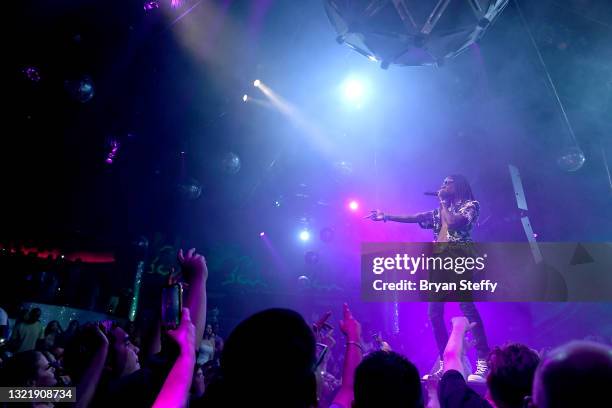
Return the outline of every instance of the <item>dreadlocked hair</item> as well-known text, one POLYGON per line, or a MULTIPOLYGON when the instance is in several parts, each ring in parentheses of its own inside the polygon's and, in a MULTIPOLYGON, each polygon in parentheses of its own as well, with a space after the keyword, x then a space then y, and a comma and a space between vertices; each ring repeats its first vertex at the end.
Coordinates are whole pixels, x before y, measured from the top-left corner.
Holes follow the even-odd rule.
POLYGON ((451 178, 454 182, 457 198, 462 201, 475 200, 472 190, 466 178, 462 175, 457 174, 455 175, 451 175, 447 177, 451 178))

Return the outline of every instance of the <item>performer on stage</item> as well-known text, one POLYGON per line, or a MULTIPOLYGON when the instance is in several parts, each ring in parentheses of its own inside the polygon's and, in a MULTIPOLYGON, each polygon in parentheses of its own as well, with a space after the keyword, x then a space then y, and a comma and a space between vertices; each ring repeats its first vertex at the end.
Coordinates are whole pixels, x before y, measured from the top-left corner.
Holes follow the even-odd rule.
MULTIPOLYGON (((475 200, 470 186, 465 177, 460 175, 453 175, 446 177, 438 193, 440 204, 439 208, 426 212, 409 215, 396 216, 385 214, 378 210, 372 211, 370 218, 375 221, 391 221, 407 223, 418 223, 421 227, 433 230, 435 242, 472 242, 471 231, 479 215, 479 203, 475 200)), ((487 360, 489 349, 482 320, 473 302, 460 302, 460 308, 471 323, 476 323, 472 330, 477 352, 477 366, 475 372, 468 377, 468 381, 484 382, 488 371, 487 360)), ((432 372, 434 376, 439 375, 443 372, 442 357, 446 345, 448 341, 448 334, 444 319, 444 302, 431 302, 428 308, 428 313, 439 352, 439 362, 432 372)))

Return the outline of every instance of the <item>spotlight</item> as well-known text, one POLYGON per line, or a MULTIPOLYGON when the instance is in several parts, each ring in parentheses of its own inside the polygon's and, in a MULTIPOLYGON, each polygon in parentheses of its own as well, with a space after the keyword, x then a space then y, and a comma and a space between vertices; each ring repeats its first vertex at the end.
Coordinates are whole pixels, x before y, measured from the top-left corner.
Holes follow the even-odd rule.
POLYGON ((243 102, 247 102, 249 98, 247 94, 244 94, 242 98, 243 102))
POLYGON ((261 85, 261 81, 257 79, 257 81, 256 79, 253 83, 254 87, 259 87, 261 85))
POLYGON ((364 98, 365 92, 365 87, 364 82, 356 78, 349 78, 343 82, 342 88, 343 96, 346 102, 355 104, 359 106, 364 98))
POLYGON ((359 207, 359 205, 357 201, 353 200, 351 200, 348 205, 349 209, 352 211, 356 211, 359 207))
POLYGON ((265 231, 264 233, 263 231, 259 233, 260 238, 261 237, 264 237, 265 235, 265 231))
POLYGON ((301 241, 307 241, 310 239, 310 235, 309 231, 304 229, 299 233, 299 237, 301 241))

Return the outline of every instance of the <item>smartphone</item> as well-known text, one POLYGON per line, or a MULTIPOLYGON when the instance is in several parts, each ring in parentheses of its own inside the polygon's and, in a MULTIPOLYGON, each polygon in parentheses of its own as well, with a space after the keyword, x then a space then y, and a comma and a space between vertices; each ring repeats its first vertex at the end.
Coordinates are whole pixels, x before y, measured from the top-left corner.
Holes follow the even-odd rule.
POLYGON ((181 283, 177 283, 165 287, 162 289, 161 316, 162 325, 169 329, 174 329, 179 326, 181 319, 183 289, 181 283))

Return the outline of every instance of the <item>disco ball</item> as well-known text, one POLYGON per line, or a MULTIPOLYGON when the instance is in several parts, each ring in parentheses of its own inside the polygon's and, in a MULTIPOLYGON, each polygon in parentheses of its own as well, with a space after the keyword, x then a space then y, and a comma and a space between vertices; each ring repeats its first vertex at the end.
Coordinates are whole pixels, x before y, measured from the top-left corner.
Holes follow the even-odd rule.
POLYGON ((586 159, 584 154, 582 150, 577 146, 573 146, 564 151, 557 159, 557 163, 562 170, 569 172, 573 172, 579 170, 584 164, 586 159))
POLYGON ((202 187, 198 181, 194 179, 188 179, 178 184, 177 188, 180 195, 185 198, 189 200, 194 200, 200 197, 202 192, 202 187))
POLYGON ((367 0, 359 1, 325 0, 325 8, 329 19, 337 33, 337 42, 346 45, 372 61, 381 61, 381 68, 386 68, 391 64, 410 66, 441 64, 459 54, 481 38, 494 20, 503 11, 509 0, 451 1, 395 0, 367 0))
POLYGON ((31 66, 24 68, 22 71, 26 78, 32 82, 38 82, 41 80, 41 76, 39 71, 38 68, 34 67, 35 66, 31 66))
POLYGON ((147 12, 159 9, 160 6, 159 1, 145 1, 143 5, 144 10, 147 12))
POLYGON ((278 208, 284 205, 285 199, 283 195, 279 195, 274 199, 272 203, 274 207, 278 208))
POLYGON ((350 162, 343 160, 335 162, 334 162, 333 166, 335 171, 338 176, 345 178, 351 176, 353 172, 353 166, 350 162))
POLYGON ((310 280, 307 276, 303 275, 298 277, 298 287, 304 289, 309 287, 310 285, 310 280))
POLYGON ((229 152, 223 156, 222 161, 222 168, 225 173, 230 174, 235 174, 239 172, 241 168, 241 161, 238 155, 232 152, 229 152))
POLYGON ((319 255, 317 252, 313 251, 308 251, 305 255, 305 263, 308 265, 316 265, 319 261, 319 255))
POLYGON ((335 233, 333 229, 329 227, 325 227, 327 228, 323 228, 320 232, 320 238, 323 242, 328 243, 332 241, 333 241, 335 233))
POLYGON ((86 103, 94 97, 95 93, 94 85, 92 79, 88 76, 84 76, 77 80, 71 80, 65 81, 64 85, 66 90, 72 99, 82 103, 86 103))

